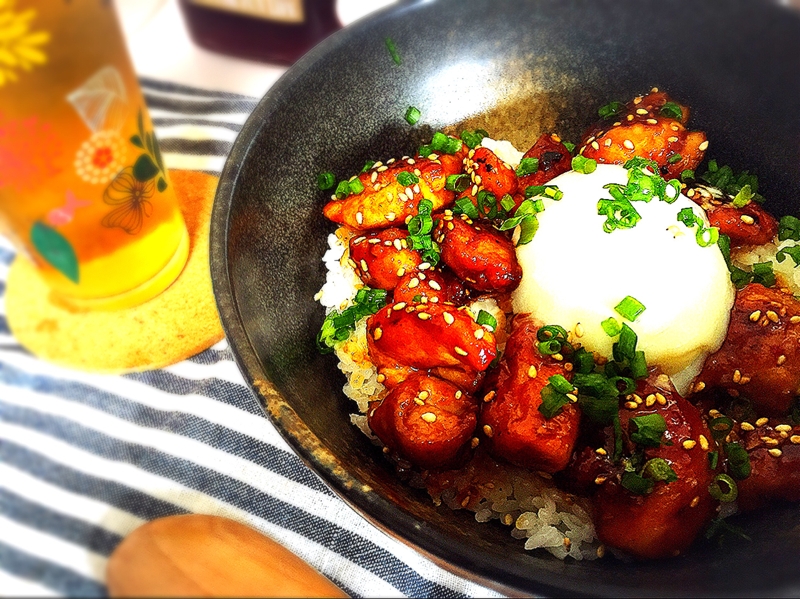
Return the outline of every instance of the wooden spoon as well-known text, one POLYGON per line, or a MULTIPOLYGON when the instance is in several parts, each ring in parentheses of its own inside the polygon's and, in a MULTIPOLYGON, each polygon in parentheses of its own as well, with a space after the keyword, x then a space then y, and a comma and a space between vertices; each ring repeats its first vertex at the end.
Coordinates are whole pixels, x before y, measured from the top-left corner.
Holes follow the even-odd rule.
POLYGON ((347 597, 342 591, 301 559, 280 545, 248 527, 226 518, 204 515, 177 515, 154 520, 140 527, 123 540, 110 557, 107 568, 107 584, 110 595, 116 597, 139 596, 200 596, 213 597, 230 596, 295 597, 347 597))

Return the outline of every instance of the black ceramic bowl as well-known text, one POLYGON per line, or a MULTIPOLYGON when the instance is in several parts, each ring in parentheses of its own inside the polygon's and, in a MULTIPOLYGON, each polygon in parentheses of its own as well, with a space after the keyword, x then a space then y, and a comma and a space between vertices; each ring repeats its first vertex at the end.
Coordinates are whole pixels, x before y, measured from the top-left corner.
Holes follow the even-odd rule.
POLYGON ((709 157, 757 172, 770 209, 776 214, 797 213, 800 203, 800 15, 784 7, 759 2, 559 1, 440 0, 408 3, 380 13, 331 37, 296 64, 266 95, 244 127, 225 166, 213 211, 211 267, 224 328, 241 368, 267 414, 296 452, 344 499, 371 522, 457 572, 522 592, 630 595, 796 594, 800 591, 800 506, 779 506, 738 520, 753 540, 719 547, 699 543, 686 557, 650 563, 626 563, 613 559, 585 562, 565 561, 527 552, 500 526, 476 524, 472 514, 434 507, 424 495, 397 482, 391 466, 347 418, 354 405, 340 392, 344 381, 332 357, 318 354, 314 340, 325 313, 312 299, 324 281, 323 256, 327 234, 335 228, 320 215, 327 195, 317 189, 316 174, 329 169, 341 178, 358 172, 366 160, 411 154, 435 130, 450 126, 479 126, 526 149, 544 130, 574 140, 608 100, 627 99, 656 85, 693 108, 692 127, 706 131, 711 142, 709 157), (403 118, 410 104, 422 110, 421 122, 412 128, 403 118), (384 44, 387 37, 393 38, 402 62, 394 65, 384 44))

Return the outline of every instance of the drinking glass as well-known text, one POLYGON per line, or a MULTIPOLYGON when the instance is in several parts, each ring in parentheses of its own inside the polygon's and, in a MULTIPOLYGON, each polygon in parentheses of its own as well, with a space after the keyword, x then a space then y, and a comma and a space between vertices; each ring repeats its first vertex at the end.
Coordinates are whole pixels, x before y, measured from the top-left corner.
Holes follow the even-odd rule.
POLYGON ((0 231, 9 237, 24 257, 33 261, 59 302, 76 309, 120 309, 141 303, 163 291, 178 277, 188 258, 189 238, 111 2, 105 0, 0 0, 0 231))

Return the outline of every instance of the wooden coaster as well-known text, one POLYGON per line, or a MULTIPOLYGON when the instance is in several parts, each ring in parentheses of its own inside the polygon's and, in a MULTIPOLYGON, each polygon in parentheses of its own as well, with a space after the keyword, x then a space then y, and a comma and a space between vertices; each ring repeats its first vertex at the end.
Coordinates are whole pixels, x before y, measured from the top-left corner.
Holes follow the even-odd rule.
POLYGON ((92 372, 119 373, 160 368, 183 360, 219 342, 224 336, 213 294, 209 266, 209 239, 211 211, 218 178, 203 173, 188 171, 171 171, 170 175, 185 219, 191 243, 188 261, 181 275, 167 290, 151 300, 134 308, 105 312, 99 311, 73 312, 51 301, 49 290, 28 258, 18 255, 10 269, 5 297, 8 322, 12 332, 19 342, 35 355, 58 364, 92 372))

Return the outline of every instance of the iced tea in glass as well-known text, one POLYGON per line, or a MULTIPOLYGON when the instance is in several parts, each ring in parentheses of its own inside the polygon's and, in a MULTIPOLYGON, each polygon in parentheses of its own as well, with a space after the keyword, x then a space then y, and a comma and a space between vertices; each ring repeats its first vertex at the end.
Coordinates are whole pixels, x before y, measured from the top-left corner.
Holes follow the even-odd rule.
POLYGON ((0 230, 35 264, 59 300, 78 309, 115 309, 136 305, 160 293, 176 279, 188 259, 189 237, 110 1, 105 0, 0 0, 0 230))

